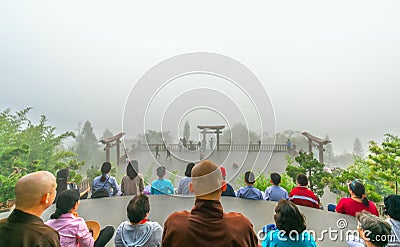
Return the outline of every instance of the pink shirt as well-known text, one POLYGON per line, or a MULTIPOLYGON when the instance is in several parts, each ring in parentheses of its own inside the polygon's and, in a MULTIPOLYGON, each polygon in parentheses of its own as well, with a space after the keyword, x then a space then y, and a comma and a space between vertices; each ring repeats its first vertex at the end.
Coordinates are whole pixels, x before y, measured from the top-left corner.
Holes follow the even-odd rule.
POLYGON ((61 214, 60 218, 49 220, 45 223, 54 229, 59 232, 61 246, 66 247, 94 247, 94 241, 92 236, 88 229, 86 224, 83 218, 79 217, 75 217, 72 213, 61 214))
POLYGON ((375 205, 372 201, 369 201, 369 206, 367 207, 362 203, 354 200, 351 198, 341 198, 339 202, 336 207, 336 212, 353 216, 355 216, 357 212, 361 212, 361 211, 365 210, 377 216, 379 216, 378 210, 377 209, 375 205))

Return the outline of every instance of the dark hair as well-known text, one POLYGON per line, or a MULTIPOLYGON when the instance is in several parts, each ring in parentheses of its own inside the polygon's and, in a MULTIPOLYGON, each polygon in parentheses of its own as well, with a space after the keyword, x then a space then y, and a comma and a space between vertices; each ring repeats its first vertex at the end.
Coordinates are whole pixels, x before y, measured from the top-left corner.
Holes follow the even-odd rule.
POLYGON ((275 213, 274 218, 277 228, 281 230, 285 231, 285 235, 289 235, 291 231, 296 231, 299 235, 306 229, 305 218, 303 214, 301 213, 296 205, 290 201, 281 199, 275 208, 275 213))
POLYGON ((301 185, 302 186, 307 186, 308 184, 308 179, 306 175, 302 174, 298 174, 296 178, 297 183, 301 185))
POLYGON ((400 221, 400 196, 392 194, 387 196, 384 199, 384 214, 390 216, 390 218, 394 219, 395 220, 400 221))
POLYGON ((67 189, 67 185, 69 174, 69 170, 65 168, 66 169, 62 169, 57 172, 56 176, 57 190, 56 188, 57 194, 57 195, 63 191, 67 189))
POLYGON ((370 242, 379 247, 383 247, 387 245, 389 239, 389 235, 391 235, 391 226, 384 220, 383 220, 376 216, 364 210, 364 211, 356 213, 356 217, 362 230, 366 230, 368 231, 368 235, 366 235, 370 242), (387 236, 385 237, 382 236, 387 236))
POLYGON ((362 203, 367 207, 369 207, 369 202, 365 195, 365 188, 363 184, 355 180, 349 184, 349 187, 352 192, 353 191, 357 198, 358 198, 362 199, 362 203))
POLYGON ((165 166, 159 166, 157 169, 157 174, 159 178, 163 177, 165 175, 166 171, 166 170, 165 166))
POLYGON ((101 169, 102 175, 101 179, 100 180, 101 182, 105 182, 106 180, 106 174, 110 172, 111 168, 111 163, 109 162, 104 162, 102 165, 101 169))
POLYGON ((280 174, 279 174, 275 172, 270 174, 270 178, 272 181, 274 185, 276 185, 280 184, 281 180, 281 178, 280 174))
POLYGON ((255 182, 255 176, 253 172, 251 171, 247 171, 245 174, 245 182, 250 184, 254 184, 255 182))
POLYGON ((76 190, 64 190, 58 195, 56 203, 56 211, 49 217, 52 219, 58 219, 61 215, 69 212, 75 205, 79 200, 80 199, 80 195, 78 191, 76 190))
POLYGON ((191 172, 193 168, 195 165, 194 163, 190 163, 186 166, 185 175, 187 177, 191 177, 191 172))
POLYGON ((127 216, 130 222, 134 223, 138 223, 139 222, 145 218, 147 213, 149 213, 150 210, 149 197, 143 194, 140 194, 131 199, 127 207, 127 216))
POLYGON ((130 179, 134 179, 138 174, 138 162, 137 160, 133 160, 128 163, 126 171, 127 175, 130 179))

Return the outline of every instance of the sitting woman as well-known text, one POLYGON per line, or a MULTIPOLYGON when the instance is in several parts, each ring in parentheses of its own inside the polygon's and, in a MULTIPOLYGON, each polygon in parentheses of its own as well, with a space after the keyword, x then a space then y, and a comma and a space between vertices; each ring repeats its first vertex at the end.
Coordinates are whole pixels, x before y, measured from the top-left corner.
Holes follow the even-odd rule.
POLYGON ((180 181, 178 188, 177 194, 181 194, 192 195, 194 194, 189 191, 189 185, 192 179, 191 178, 191 172, 193 168, 196 165, 193 163, 189 163, 186 167, 185 173, 185 177, 183 177, 180 181))
POLYGON ((125 195, 137 195, 141 194, 144 189, 144 182, 143 175, 139 173, 138 172, 138 162, 137 160, 133 160, 128 163, 126 171, 126 175, 122 178, 121 185, 121 192, 125 195))
POLYGON ((111 163, 109 162, 104 162, 101 168, 101 173, 103 174, 97 177, 93 180, 92 189, 92 198, 97 198, 107 196, 114 196, 118 194, 119 188, 115 178, 110 175, 109 174, 111 170, 111 163), (108 193, 103 194, 103 191, 108 193))
POLYGON ((79 217, 76 211, 80 203, 80 196, 78 190, 63 190, 58 197, 56 204, 56 211, 51 215, 51 219, 45 223, 54 229, 59 232, 61 246, 68 246, 73 247, 77 246, 81 247, 104 246, 110 241, 114 233, 114 229, 112 226, 108 226, 101 230, 99 236, 95 242, 83 218, 79 217))
MULTIPOLYGON (((69 189, 74 189, 79 191, 79 190, 78 186, 74 183, 69 182, 69 170, 65 168, 64 169, 60 169, 57 173, 56 177, 57 187, 57 196, 63 191, 69 189)), ((90 190, 90 186, 87 187, 89 188, 87 188, 81 192, 80 193, 80 198, 82 199, 86 199, 90 190)), ((55 199, 54 204, 56 201, 55 199)))
POLYGON ((354 182, 349 183, 348 188, 350 194, 350 198, 342 198, 337 205, 335 210, 339 213, 346 214, 353 216, 355 216, 357 212, 361 212, 361 211, 365 210, 377 216, 379 216, 378 210, 373 202, 368 200, 365 194, 365 188, 363 184, 357 181, 352 181, 354 182))
POLYGON ((316 244, 313 238, 306 230, 305 218, 303 214, 302 215, 298 208, 294 203, 286 200, 280 200, 277 205, 275 209, 275 213, 274 218, 276 225, 277 229, 269 231, 265 237, 262 243, 262 247, 305 247, 316 247, 316 244))
POLYGON ((399 246, 400 244, 400 196, 398 195, 389 195, 384 198, 384 214, 388 216, 389 217, 385 220, 390 224, 391 228, 391 232, 392 238, 390 241, 387 246, 390 247, 399 246))

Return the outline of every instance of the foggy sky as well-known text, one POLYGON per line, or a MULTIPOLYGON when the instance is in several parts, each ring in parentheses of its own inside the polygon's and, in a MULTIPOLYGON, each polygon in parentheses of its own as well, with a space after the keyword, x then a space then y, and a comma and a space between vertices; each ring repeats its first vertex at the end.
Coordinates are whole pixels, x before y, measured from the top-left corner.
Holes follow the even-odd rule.
POLYGON ((384 133, 390 132, 399 135, 400 117, 397 108, 400 104, 399 90, 400 69, 400 1, 346 1, 280 1, 239 4, 231 1, 203 1, 196 4, 182 1, 144 2, 122 1, 116 2, 94 1, 70 1, 66 2, 42 1, 0 1, 0 110, 10 106, 15 111, 30 106, 35 107, 30 116, 37 120, 42 113, 61 131, 76 130, 79 122, 91 121, 99 137, 106 127, 115 133, 122 129, 122 113, 130 91, 139 77, 156 64, 172 56, 195 51, 214 52, 228 56, 241 62, 256 74, 267 89, 275 110, 277 132, 288 129, 306 131, 322 137, 328 134, 336 152, 351 151, 354 139, 359 136, 365 149, 369 140, 381 141, 384 133))

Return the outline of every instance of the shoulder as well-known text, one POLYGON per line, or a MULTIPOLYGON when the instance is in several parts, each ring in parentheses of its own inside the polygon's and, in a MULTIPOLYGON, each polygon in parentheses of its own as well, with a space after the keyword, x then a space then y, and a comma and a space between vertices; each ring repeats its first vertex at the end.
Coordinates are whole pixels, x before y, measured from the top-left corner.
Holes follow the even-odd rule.
POLYGON ((190 213, 189 211, 185 210, 183 211, 175 212, 169 215, 167 219, 166 220, 165 225, 167 225, 169 223, 173 224, 173 222, 183 220, 189 217, 190 213))
POLYGON ((351 203, 353 200, 350 198, 341 198, 338 203, 339 204, 351 203))
POLYGON ((146 222, 146 224, 150 225, 155 231, 161 230, 163 229, 161 225, 157 222, 149 221, 150 222, 146 222))
POLYGON ((229 213, 224 213, 224 219, 230 222, 235 222, 236 224, 239 223, 244 226, 244 225, 248 225, 248 226, 252 227, 252 224, 248 218, 242 214, 238 212, 227 212, 229 213))

